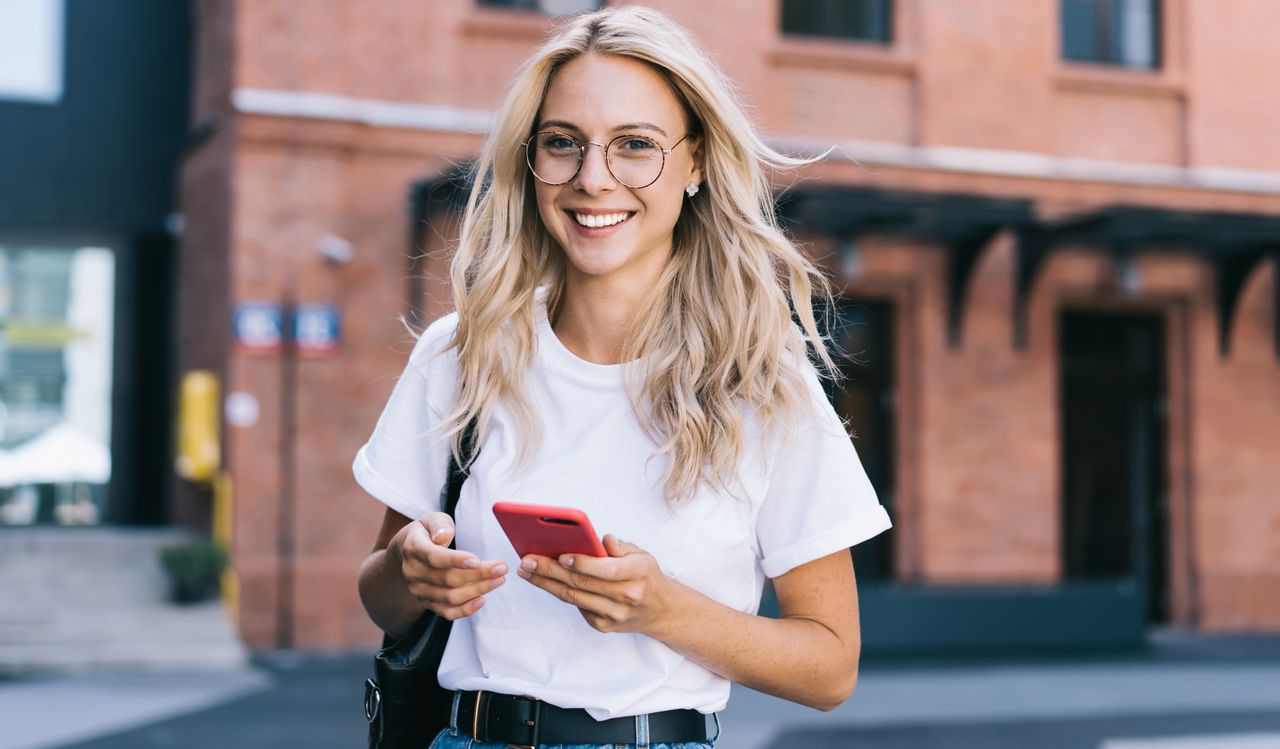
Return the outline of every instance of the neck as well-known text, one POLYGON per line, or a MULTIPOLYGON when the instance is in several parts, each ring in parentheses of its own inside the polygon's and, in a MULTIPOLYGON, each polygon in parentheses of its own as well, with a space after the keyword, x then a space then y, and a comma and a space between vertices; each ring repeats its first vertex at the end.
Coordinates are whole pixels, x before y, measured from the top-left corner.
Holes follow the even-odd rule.
POLYGON ((567 273, 564 288, 558 309, 549 312, 553 329, 563 345, 580 358, 598 364, 616 364, 623 362, 625 341, 642 309, 649 291, 657 280, 656 276, 648 283, 643 285, 608 277, 594 277, 581 274, 570 268, 567 273))

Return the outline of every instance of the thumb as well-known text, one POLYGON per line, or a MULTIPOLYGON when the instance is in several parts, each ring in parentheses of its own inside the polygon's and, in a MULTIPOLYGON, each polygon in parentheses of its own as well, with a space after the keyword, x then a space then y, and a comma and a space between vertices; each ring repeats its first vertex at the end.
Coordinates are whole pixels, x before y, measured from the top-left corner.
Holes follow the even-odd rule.
POLYGON ((611 557, 620 557, 629 554, 644 551, 638 546, 630 542, 624 541, 612 534, 606 534, 602 540, 605 548, 611 557))
POLYGON ((452 541, 454 534, 454 526, 453 519, 446 513, 434 512, 423 516, 419 521, 427 530, 432 542, 438 545, 446 546, 452 541))

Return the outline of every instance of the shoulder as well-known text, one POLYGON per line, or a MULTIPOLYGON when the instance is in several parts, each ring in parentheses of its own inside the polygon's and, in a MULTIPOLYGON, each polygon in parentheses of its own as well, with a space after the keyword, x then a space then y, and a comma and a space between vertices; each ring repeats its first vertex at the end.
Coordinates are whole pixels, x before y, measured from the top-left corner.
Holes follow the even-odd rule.
POLYGON ((458 323, 458 316, 455 311, 436 319, 419 335, 409 358, 408 367, 430 383, 437 384, 444 380, 451 379, 457 368, 457 359, 456 350, 451 346, 458 323))
POLYGON ((458 325, 458 312, 451 312, 433 321, 418 337, 410 357, 410 363, 422 366, 428 364, 431 359, 444 352, 451 344, 458 325))
POLYGON ((801 452, 814 447, 816 443, 834 438, 843 441, 848 441, 848 434, 828 395, 824 374, 808 356, 788 353, 782 360, 784 372, 782 387, 787 391, 787 396, 763 426, 767 440, 776 451, 801 452))

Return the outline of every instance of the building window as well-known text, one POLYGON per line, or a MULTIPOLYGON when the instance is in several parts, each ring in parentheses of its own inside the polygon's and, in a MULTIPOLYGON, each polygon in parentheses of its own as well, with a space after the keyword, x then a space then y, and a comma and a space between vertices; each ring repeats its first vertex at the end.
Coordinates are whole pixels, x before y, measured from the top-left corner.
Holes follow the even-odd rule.
POLYGON ((604 0, 477 0, 477 4, 483 7, 492 7, 534 11, 545 13, 549 15, 567 15, 596 10, 604 6, 604 0))
POLYGON ((0 3, 0 100, 9 99, 45 103, 55 103, 61 99, 63 84, 63 0, 8 0, 0 3))
POLYGON ((782 32, 787 35, 827 37, 885 43, 891 42, 891 0, 782 0, 782 32))
POLYGON ((0 526, 42 524, 93 524, 105 517, 110 479, 115 325, 115 254, 107 248, 0 245, 0 526))
POLYGON ((1154 69, 1160 66, 1159 0, 1062 0, 1062 47, 1064 60, 1097 63, 1144 69, 1154 69))

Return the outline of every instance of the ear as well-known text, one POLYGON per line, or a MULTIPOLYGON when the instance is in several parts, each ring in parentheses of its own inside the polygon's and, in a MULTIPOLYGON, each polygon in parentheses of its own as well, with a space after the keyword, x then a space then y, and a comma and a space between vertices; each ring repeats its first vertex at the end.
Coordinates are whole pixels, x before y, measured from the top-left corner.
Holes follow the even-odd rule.
POLYGON ((699 134, 691 145, 692 165, 689 181, 702 185, 704 180, 705 150, 704 135, 699 134))

